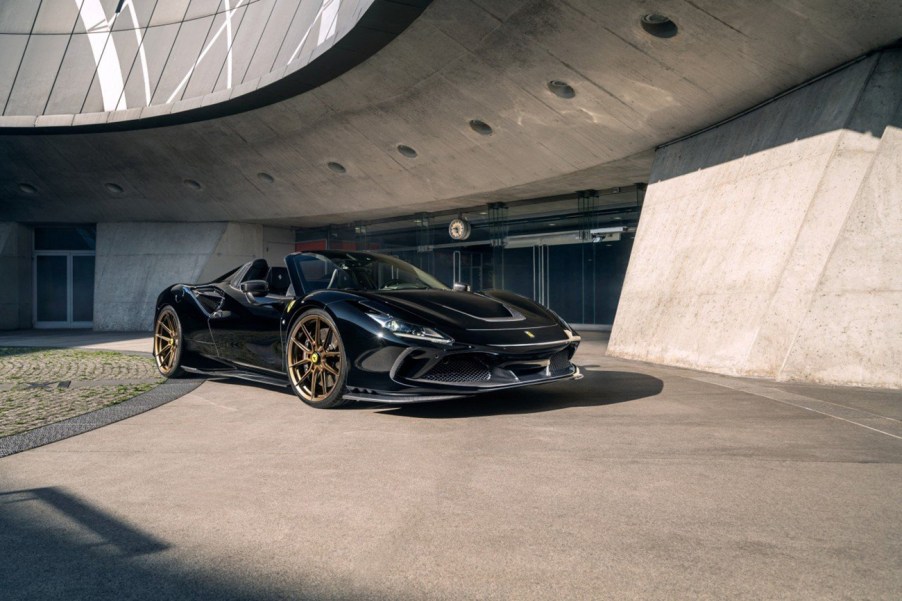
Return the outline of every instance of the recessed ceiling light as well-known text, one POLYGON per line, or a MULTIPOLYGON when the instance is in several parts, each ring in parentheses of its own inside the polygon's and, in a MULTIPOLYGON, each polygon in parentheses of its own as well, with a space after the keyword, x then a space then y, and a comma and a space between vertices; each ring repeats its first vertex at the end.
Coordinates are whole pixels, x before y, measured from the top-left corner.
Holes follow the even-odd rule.
POLYGON ((18 185, 20 191, 26 194, 34 194, 38 191, 34 186, 28 183, 21 182, 18 185))
POLYGON ((493 128, 483 121, 477 119, 469 120, 470 127, 476 132, 482 135, 488 136, 493 134, 493 128))
POLYGON ((343 174, 347 171, 345 167, 341 164, 337 162, 331 161, 327 163, 329 169, 336 173, 343 174))
POLYGON ((547 86, 549 90, 560 98, 571 99, 575 97, 575 91, 570 85, 565 82, 558 80, 553 80, 548 82, 547 86))
POLYGON ((678 31, 677 25, 667 16, 653 13, 644 15, 640 21, 642 28, 648 33, 656 37, 663 38, 670 38, 675 36, 678 31))
POLYGON ((203 189, 202 184, 196 180, 187 178, 182 181, 186 186, 196 191, 199 191, 203 189))
POLYGON ((123 192, 123 188, 119 185, 111 182, 108 182, 104 184, 107 191, 113 194, 119 194, 123 192))
POLYGON ((259 179, 264 182, 269 183, 273 183, 274 181, 274 177, 268 173, 264 172, 261 172, 257 173, 258 180, 259 179))
POLYGON ((396 147, 399 153, 408 158, 416 158, 418 155, 417 151, 413 148, 409 146, 401 144, 396 147))

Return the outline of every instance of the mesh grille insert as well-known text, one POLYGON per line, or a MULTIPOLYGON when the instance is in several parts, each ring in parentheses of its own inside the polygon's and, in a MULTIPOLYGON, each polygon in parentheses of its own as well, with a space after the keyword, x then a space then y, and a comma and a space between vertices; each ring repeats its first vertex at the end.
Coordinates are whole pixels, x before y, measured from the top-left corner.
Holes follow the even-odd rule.
POLYGON ((420 378, 426 380, 440 382, 471 382, 486 381, 490 379, 491 375, 489 368, 473 357, 461 356, 453 356, 445 358, 420 378))
POLYGON ((567 355, 567 351, 565 350, 557 353, 550 358, 550 370, 552 374, 554 374, 567 371, 571 365, 567 355))

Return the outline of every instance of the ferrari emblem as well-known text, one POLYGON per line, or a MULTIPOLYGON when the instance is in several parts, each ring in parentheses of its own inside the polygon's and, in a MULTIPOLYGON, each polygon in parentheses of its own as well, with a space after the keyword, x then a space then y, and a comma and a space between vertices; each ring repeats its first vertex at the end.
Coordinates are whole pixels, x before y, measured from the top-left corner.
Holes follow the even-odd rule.
POLYGON ((525 333, 530 339, 535 338, 535 336, 532 332, 528 331, 525 331, 525 333))
POLYGON ((320 358, 318 354, 319 353, 313 353, 309 356, 311 363, 316 364, 318 363, 320 358))

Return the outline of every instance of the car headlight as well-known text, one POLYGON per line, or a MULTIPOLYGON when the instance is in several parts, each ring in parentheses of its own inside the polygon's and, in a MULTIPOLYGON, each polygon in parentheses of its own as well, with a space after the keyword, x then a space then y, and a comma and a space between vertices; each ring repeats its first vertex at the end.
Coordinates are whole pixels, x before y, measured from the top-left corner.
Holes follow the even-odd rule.
POLYGON ((399 337, 442 344, 450 344, 454 341, 434 329, 429 327, 412 324, 385 314, 368 312, 367 315, 387 330, 399 337))

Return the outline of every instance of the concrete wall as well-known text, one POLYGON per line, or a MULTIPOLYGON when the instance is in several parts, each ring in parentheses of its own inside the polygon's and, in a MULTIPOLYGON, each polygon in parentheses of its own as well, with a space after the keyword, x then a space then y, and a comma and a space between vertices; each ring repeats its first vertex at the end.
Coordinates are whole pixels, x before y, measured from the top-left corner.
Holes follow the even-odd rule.
POLYGON ((658 150, 609 348, 612 355, 725 373, 815 382, 902 388, 902 241, 902 144, 900 140, 902 85, 902 52, 896 50, 873 56, 716 129, 658 150))
POLYGON ((97 230, 94 330, 132 331, 130 330, 151 330, 156 297, 167 285, 208 281, 251 259, 264 257, 272 264, 280 263, 288 251, 282 241, 294 238, 290 229, 264 227, 259 224, 217 223, 98 223, 97 230))
POLYGON ((31 327, 32 319, 32 251, 33 245, 31 228, 16 223, 2 222, 0 226, 0 330, 27 328, 31 327))

